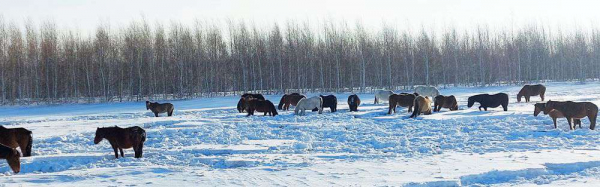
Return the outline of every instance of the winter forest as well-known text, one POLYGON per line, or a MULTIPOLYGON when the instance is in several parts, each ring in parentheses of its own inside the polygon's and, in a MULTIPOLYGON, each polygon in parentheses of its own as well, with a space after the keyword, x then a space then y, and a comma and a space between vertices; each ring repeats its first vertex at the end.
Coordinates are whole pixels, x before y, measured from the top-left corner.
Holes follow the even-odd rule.
POLYGON ((495 84, 517 84, 540 81, 582 81, 600 78, 600 30, 579 29, 569 32, 534 24, 520 28, 498 30, 483 26, 470 30, 447 29, 441 33, 423 26, 416 32, 384 24, 379 28, 365 28, 362 24, 342 21, 328 21, 313 27, 307 22, 289 22, 265 28, 241 21, 227 21, 224 25, 199 21, 193 25, 177 24, 151 24, 146 21, 135 21, 125 27, 116 28, 102 24, 90 35, 73 30, 62 30, 53 22, 17 24, 0 18, 0 105, 36 103, 140 101, 147 99, 173 99, 202 97, 245 92, 273 93, 296 92, 371 92, 376 88, 402 89, 417 85, 454 86, 483 86, 495 84))

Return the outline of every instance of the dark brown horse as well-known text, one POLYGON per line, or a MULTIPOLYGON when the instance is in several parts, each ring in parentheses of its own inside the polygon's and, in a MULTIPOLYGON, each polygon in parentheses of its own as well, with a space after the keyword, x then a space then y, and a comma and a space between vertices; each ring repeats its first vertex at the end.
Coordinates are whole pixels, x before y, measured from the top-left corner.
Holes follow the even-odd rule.
MULTIPOLYGON (((565 117, 560 111, 556 110, 553 110, 548 113, 548 115, 553 119, 554 125, 554 127, 557 128, 557 122, 556 124, 557 118, 561 118, 565 117)), ((534 116, 538 116, 540 112, 544 111, 546 106, 546 103, 536 103, 534 106, 534 116)), ((581 129, 581 120, 579 119, 575 119, 573 120, 576 127, 578 124, 581 129)))
POLYGON ((397 106, 408 107, 408 113, 412 112, 413 107, 414 103, 414 99, 416 98, 415 94, 410 94, 402 93, 400 94, 394 94, 390 95, 388 99, 389 103, 389 107, 388 114, 392 114, 392 110, 395 114, 396 112, 396 108, 397 106))
POLYGON ((540 84, 536 84, 538 85, 524 85, 517 95, 517 101, 520 102, 522 97, 525 97, 525 101, 528 102, 530 101, 530 97, 539 95, 541 99, 541 101, 544 101, 544 97, 546 89, 546 87, 540 84))
POLYGON ((118 149, 120 152, 122 157, 124 157, 123 149, 133 148, 135 153, 135 158, 141 158, 143 151, 143 145, 146 140, 146 132, 142 128, 137 126, 126 128, 122 128, 115 126, 116 127, 97 128, 96 135, 94 139, 94 143, 96 144, 100 143, 103 139, 107 139, 111 145, 114 151, 116 158, 119 158, 118 149))
POLYGON ((283 110, 289 110, 290 105, 295 106, 297 105, 301 98, 306 98, 306 96, 296 93, 291 93, 293 94, 286 94, 283 96, 282 97, 278 105, 278 109, 283 110))
POLYGON ((360 98, 355 94, 348 96, 348 100, 347 102, 349 106, 349 108, 351 112, 354 111, 358 111, 358 109, 357 109, 361 102, 360 98))
POLYGON ((11 148, 15 148, 20 147, 23 152, 23 157, 27 157, 31 156, 32 148, 32 132, 24 128, 6 128, 0 125, 0 144, 6 145, 7 146, 11 148))
POLYGON ((252 99, 265 100, 264 96, 260 94, 256 94, 246 93, 247 94, 243 94, 238 102, 237 107, 237 109, 239 113, 246 112, 245 110, 246 106, 245 107, 246 103, 245 101, 244 103, 244 99, 246 99, 246 101, 250 99, 252 99))
POLYGON ((20 172, 20 160, 21 154, 17 149, 13 148, 0 144, 0 159, 6 159, 8 163, 8 164, 15 174, 20 172))
POLYGON ((434 102, 434 112, 438 112, 443 108, 447 108, 451 110, 449 111, 453 111, 458 110, 457 100, 456 100, 455 96, 452 95, 448 96, 439 95, 435 97, 434 102))
POLYGON ((151 110, 155 115, 155 117, 158 117, 158 114, 161 113, 168 113, 168 116, 172 116, 174 109, 174 105, 170 103, 165 103, 161 104, 157 102, 154 102, 146 101, 146 106, 147 110, 151 110))
POLYGON ((595 129, 597 115, 598 113, 598 107, 594 103, 588 102, 576 102, 568 101, 564 102, 554 101, 548 101, 544 110, 544 114, 549 114, 552 110, 556 110, 562 113, 567 120, 570 128, 572 131, 574 128, 571 121, 574 119, 580 119, 588 117, 590 124, 590 129, 593 130, 595 129))
MULTIPOLYGON (((321 108, 324 109, 325 107, 329 107, 331 112, 336 112, 337 110, 337 97, 334 95, 320 95, 320 98, 321 96, 323 102, 322 103, 321 108)), ((312 111, 314 112, 319 110, 318 108, 314 108, 312 111)))
POLYGON ((245 111, 247 111, 248 115, 246 116, 254 115, 254 111, 260 112, 264 112, 264 116, 265 115, 269 114, 270 116, 274 116, 278 115, 277 111, 274 105, 271 101, 267 100, 260 100, 251 98, 247 101, 244 101, 246 106, 245 111))

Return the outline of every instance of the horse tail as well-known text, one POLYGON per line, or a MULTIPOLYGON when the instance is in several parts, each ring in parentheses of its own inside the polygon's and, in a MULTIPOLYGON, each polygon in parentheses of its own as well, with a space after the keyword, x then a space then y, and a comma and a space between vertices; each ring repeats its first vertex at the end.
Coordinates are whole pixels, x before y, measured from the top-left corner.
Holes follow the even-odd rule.
POLYGON ((32 147, 32 143, 33 139, 32 136, 32 132, 30 131, 27 133, 29 134, 28 137, 28 143, 25 149, 25 151, 24 156, 27 157, 31 156, 32 147))
POLYGON ((282 106, 283 107, 286 95, 282 96, 282 97, 278 105, 277 109, 282 110, 282 106))
POLYGON ((419 114, 419 102, 417 102, 416 98, 414 101, 414 105, 413 112, 410 117, 410 118, 414 118, 418 116, 417 115, 419 114))

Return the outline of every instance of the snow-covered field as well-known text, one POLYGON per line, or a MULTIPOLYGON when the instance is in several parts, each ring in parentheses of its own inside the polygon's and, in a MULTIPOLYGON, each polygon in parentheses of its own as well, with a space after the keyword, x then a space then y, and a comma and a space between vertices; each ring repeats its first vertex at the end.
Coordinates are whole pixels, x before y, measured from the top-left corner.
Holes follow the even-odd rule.
MULTIPOLYGON (((358 112, 350 113, 346 104, 347 94, 337 94, 340 105, 337 113, 330 113, 328 109, 321 116, 311 111, 305 116, 294 116, 292 111, 281 112, 277 117, 256 116, 246 117, 235 110, 238 97, 210 98, 171 102, 176 106, 175 116, 154 118, 143 103, 89 104, 23 107, 0 107, 0 124, 10 128, 24 127, 34 132, 33 156, 22 160, 22 172, 14 175, 4 161, 0 161, 0 186, 26 185, 73 186, 94 185, 107 186, 111 185, 166 186, 182 185, 195 186, 243 185, 248 186, 334 186, 343 185, 442 186, 515 185, 592 186, 600 183, 600 130, 589 130, 589 120, 583 120, 584 128, 569 132, 565 119, 559 119, 559 128, 554 130, 551 118, 545 115, 533 117, 533 103, 538 101, 540 97, 532 97, 532 103, 516 103, 516 94, 521 87, 509 86, 505 87, 464 88, 439 89, 443 95, 457 95, 461 110, 451 112, 446 109, 432 115, 409 119, 404 107, 396 114, 387 116, 387 104, 373 105, 373 95, 359 95, 363 102, 358 112), (94 146, 93 139, 96 128, 115 125, 123 127, 138 125, 146 129, 148 138, 145 144, 144 159, 133 159, 133 149, 125 150, 126 158, 116 160, 107 141, 94 146), (477 104, 471 110, 466 107, 467 97, 474 94, 504 92, 510 95, 509 111, 505 112, 499 107, 488 111, 478 111, 477 104)), ((600 83, 547 83, 547 99, 558 100, 590 101, 600 105, 600 83)), ((267 99, 277 103, 281 95, 267 95, 267 99)))

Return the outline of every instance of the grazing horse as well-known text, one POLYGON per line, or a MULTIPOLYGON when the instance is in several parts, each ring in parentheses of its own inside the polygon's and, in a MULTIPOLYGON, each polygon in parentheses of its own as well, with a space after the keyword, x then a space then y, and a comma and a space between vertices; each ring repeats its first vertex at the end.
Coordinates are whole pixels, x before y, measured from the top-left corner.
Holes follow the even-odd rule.
POLYGON ((378 104, 381 101, 383 104, 383 101, 388 101, 390 95, 395 94, 391 91, 385 90, 379 90, 375 92, 375 95, 374 104, 378 104))
POLYGON ((348 96, 348 102, 347 100, 349 107, 349 108, 351 112, 354 111, 358 111, 358 109, 357 109, 360 104, 361 101, 359 97, 355 94, 348 96))
POLYGON ((299 101, 294 111, 295 115, 305 115, 305 110, 311 110, 315 108, 318 108, 318 113, 321 114, 322 114, 322 110, 323 100, 320 96, 313 96, 315 97, 308 98, 304 98, 299 101))
POLYGON ((295 106, 297 106, 298 102, 303 98, 306 98, 306 96, 297 93, 294 93, 290 94, 286 94, 283 96, 282 97, 278 105, 278 109, 281 110, 289 110, 290 105, 295 106))
MULTIPOLYGON (((565 117, 562 112, 561 112, 557 110, 552 110, 547 114, 553 119, 555 130, 557 127, 556 119, 565 117)), ((538 116, 540 112, 544 111, 546 107, 546 103, 538 103, 534 104, 534 116, 538 116)), ((575 126, 579 125, 580 129, 581 127, 581 120, 579 119, 573 119, 575 126)))
POLYGON ((239 113, 246 112, 244 111, 246 107, 245 105, 247 103, 243 100, 246 99, 246 101, 250 99, 252 99, 265 100, 264 96, 260 94, 255 94, 247 93, 242 95, 237 105, 237 109, 239 113))
POLYGON ((243 101, 246 102, 246 108, 243 110, 247 111, 248 115, 246 116, 254 115, 255 110, 256 111, 260 112, 264 112, 264 115, 267 115, 267 112, 270 116, 274 116, 278 115, 277 111, 274 105, 271 101, 267 100, 250 99, 247 101, 243 101))
POLYGON ((556 110, 562 113, 567 120, 570 128, 572 131, 574 128, 572 124, 572 119, 580 119, 588 117, 590 124, 590 129, 593 130, 595 129, 597 114, 598 116, 598 107, 594 103, 588 102, 576 102, 568 101, 564 102, 552 101, 548 101, 544 110, 544 114, 549 114, 552 110, 556 110))
MULTIPOLYGON (((320 95, 323 101, 322 108, 329 107, 332 113, 337 111, 337 97, 333 95, 325 95, 327 96, 320 95)), ((315 108, 311 111, 318 111, 318 108, 315 108)))
POLYGON ((174 105, 170 103, 165 103, 161 104, 157 102, 154 102, 146 101, 146 106, 147 110, 151 110, 155 115, 155 117, 158 117, 158 114, 161 113, 168 113, 168 116, 172 116, 174 109, 174 105))
POLYGON ((393 94, 389 96, 389 107, 388 114, 392 114, 392 110, 395 114, 396 112, 396 108, 397 106, 408 107, 408 112, 411 113, 414 105, 414 101, 417 96, 414 94, 400 93, 402 94, 393 94))
POLYGON ((2 144, 7 146, 11 148, 15 148, 20 147, 23 152, 23 157, 27 157, 31 156, 32 150, 32 132, 24 128, 4 128, 6 127, 0 125, 0 144, 2 144))
POLYGON ((428 115, 432 114, 431 101, 428 96, 422 97, 424 96, 417 96, 414 101, 414 109, 412 115, 411 114, 410 118, 415 118, 419 116, 422 113, 426 115, 428 115))
POLYGON ((13 148, 0 144, 0 159, 6 159, 8 163, 8 164, 15 174, 20 172, 20 160, 21 154, 17 149, 13 148))
POLYGON ((135 158, 141 158, 143 153, 143 145, 146 140, 146 134, 145 130, 138 126, 131 127, 127 128, 121 128, 116 126, 114 127, 97 128, 95 137, 93 142, 96 144, 100 143, 103 139, 107 139, 111 145, 114 151, 116 158, 119 158, 118 149, 120 152, 122 157, 124 157, 123 149, 133 148, 135 153, 135 158))
POLYGON ((520 102, 522 97, 525 97, 525 102, 529 102, 531 96, 535 96, 539 95, 541 99, 541 101, 544 101, 544 97, 546 89, 546 87, 540 84, 536 84, 538 85, 524 85, 517 95, 517 101, 520 102))
POLYGON ((434 98, 439 95, 440 95, 439 91, 436 87, 430 86, 416 86, 414 90, 414 92, 420 94, 418 95, 429 96, 430 98, 434 98))
POLYGON ((481 94, 469 97, 468 100, 468 107, 471 108, 474 104, 476 102, 480 103, 479 111, 480 110, 481 111, 482 107, 486 112, 488 107, 489 108, 495 108, 499 106, 503 107, 504 111, 507 111, 509 99, 507 94, 503 93, 499 93, 494 95, 486 94, 481 94))
POLYGON ((455 96, 452 95, 448 96, 439 95, 435 97, 434 102, 434 112, 438 112, 443 108, 447 108, 451 110, 449 111, 453 111, 458 110, 457 100, 456 100, 455 96))

